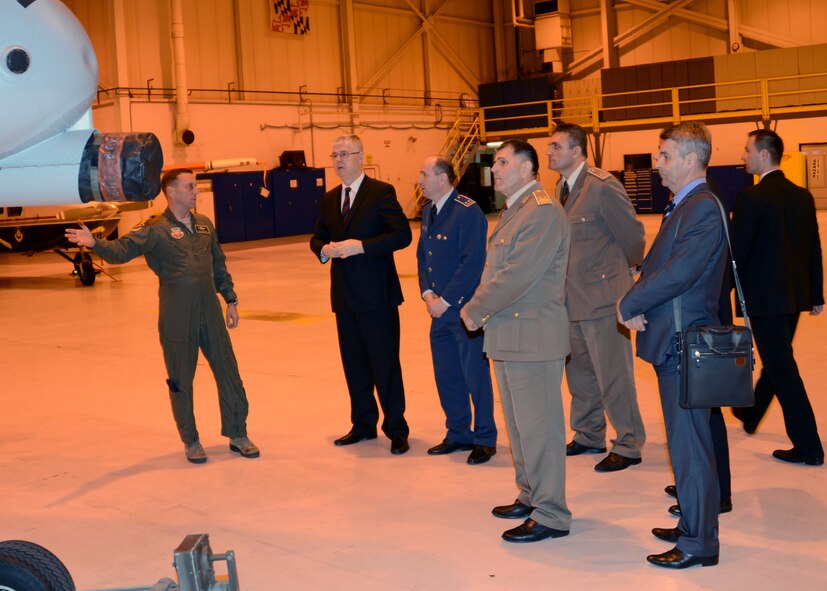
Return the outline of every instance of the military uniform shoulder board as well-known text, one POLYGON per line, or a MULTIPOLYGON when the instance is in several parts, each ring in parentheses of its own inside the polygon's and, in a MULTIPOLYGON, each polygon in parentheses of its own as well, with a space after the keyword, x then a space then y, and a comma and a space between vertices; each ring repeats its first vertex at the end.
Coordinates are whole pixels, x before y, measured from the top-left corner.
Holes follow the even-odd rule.
POLYGON ((614 175, 606 171, 595 167, 589 167, 588 173, 594 176, 603 181, 614 175))
POLYGON ((532 193, 534 198, 538 205, 546 205, 552 203, 552 199, 545 190, 537 190, 532 193))
POLYGON ((454 200, 462 205, 466 207, 470 207, 476 204, 474 200, 467 196, 459 194, 454 200))

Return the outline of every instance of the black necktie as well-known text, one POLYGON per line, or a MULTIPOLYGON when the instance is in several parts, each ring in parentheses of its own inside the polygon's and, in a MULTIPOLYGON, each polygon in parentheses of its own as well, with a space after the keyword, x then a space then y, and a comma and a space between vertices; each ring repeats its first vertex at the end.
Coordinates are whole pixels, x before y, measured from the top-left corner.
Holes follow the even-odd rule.
POLYGON ((569 187, 567 181, 564 180, 563 185, 560 196, 560 201, 561 205, 565 206, 569 195, 569 187))
POLYGON ((350 198, 351 187, 345 187, 345 195, 344 200, 341 211, 342 219, 346 220, 349 212, 351 203, 350 198))
POLYGON ((434 225, 438 212, 437 213, 437 208, 435 204, 432 204, 429 217, 429 225, 432 226, 434 225))

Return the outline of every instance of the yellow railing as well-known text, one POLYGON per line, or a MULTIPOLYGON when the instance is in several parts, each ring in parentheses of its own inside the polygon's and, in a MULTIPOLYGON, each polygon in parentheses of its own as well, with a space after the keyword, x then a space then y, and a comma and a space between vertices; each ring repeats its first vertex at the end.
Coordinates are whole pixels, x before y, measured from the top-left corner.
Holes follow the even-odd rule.
MULTIPOLYGON (((459 180, 466 171, 473 158, 473 151, 480 143, 480 132, 479 115, 476 109, 465 109, 458 111, 457 117, 437 155, 449 158, 459 180)), ((422 194, 421 188, 417 185, 415 189, 414 198, 418 215, 425 204, 425 198, 422 194)))
POLYGON ((564 121, 578 124, 596 133, 601 132, 656 128, 687 121, 704 121, 710 123, 720 123, 742 121, 768 121, 785 118, 827 115, 827 72, 657 89, 638 90, 633 92, 613 93, 479 108, 481 142, 509 137, 550 135, 557 122, 564 121))

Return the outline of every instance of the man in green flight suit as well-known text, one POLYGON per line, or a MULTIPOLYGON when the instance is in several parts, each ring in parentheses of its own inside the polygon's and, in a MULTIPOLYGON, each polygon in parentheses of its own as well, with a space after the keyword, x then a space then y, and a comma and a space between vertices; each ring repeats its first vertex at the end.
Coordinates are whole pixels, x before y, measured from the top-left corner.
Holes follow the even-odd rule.
POLYGON ((223 435, 230 438, 230 450, 248 458, 260 457, 259 449, 247 438, 246 423, 248 403, 227 329, 238 327, 239 317, 233 282, 225 264, 226 257, 217 241, 215 230, 208 217, 192 212, 198 193, 194 173, 186 168, 166 172, 161 181, 162 190, 168 201, 168 208, 161 214, 141 223, 131 232, 116 240, 97 240, 82 223, 80 229, 67 229, 66 236, 69 241, 91 249, 109 263, 123 263, 144 254, 148 266, 159 278, 159 333, 168 375, 167 381, 173 413, 188 461, 203 464, 208 459, 199 439, 193 411, 193 381, 200 348, 210 365, 217 383, 223 435), (216 293, 220 293, 227 304, 226 322, 216 293))

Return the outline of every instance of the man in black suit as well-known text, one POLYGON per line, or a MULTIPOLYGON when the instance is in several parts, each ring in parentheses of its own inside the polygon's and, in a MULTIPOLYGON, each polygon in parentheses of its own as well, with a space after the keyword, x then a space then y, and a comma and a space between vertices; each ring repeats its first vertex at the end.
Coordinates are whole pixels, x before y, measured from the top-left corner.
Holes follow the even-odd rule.
POLYGON ((709 409, 684 409, 679 406, 680 380, 675 334, 689 325, 717 324, 720 294, 727 263, 727 253, 723 219, 719 203, 706 182, 705 175, 711 152, 711 136, 703 124, 691 122, 680 124, 661 132, 656 164, 664 185, 675 194, 665 212, 665 218, 644 262, 639 280, 617 304, 618 321, 637 332, 637 355, 654 366, 657 377, 667 435, 667 442, 681 505, 680 521, 677 528, 656 528, 651 531, 657 538, 677 544, 671 550, 646 557, 649 562, 661 567, 684 568, 695 565, 710 566, 719 563, 718 516, 720 501, 709 409), (680 326, 675 311, 675 303, 680 309, 680 326))
POLYGON ((824 451, 817 430, 815 417, 793 355, 792 343, 801 310, 817 316, 824 310, 822 256, 814 200, 809 192, 786 179, 779 167, 784 142, 774 131, 760 129, 749 133, 743 157, 748 172, 761 176, 760 183, 738 193, 734 209, 732 241, 755 341, 764 367, 755 389, 755 406, 748 409, 733 409, 749 434, 755 431, 775 393, 782 408, 787 433, 793 444, 792 450, 774 450, 773 456, 782 461, 812 465, 823 465, 824 451))
POLYGON ((331 155, 336 173, 343 183, 324 194, 321 213, 309 245, 323 264, 331 260, 331 300, 336 319, 340 351, 351 402, 351 431, 334 441, 335 445, 342 446, 376 438, 379 413, 374 394, 375 387, 384 416, 382 430, 391 440, 391 453, 397 455, 407 453, 409 428, 404 417, 405 405, 404 389, 399 355, 400 325, 398 307, 404 300, 392 253, 408 246, 412 240, 410 226, 391 185, 366 176, 363 171, 363 146, 359 136, 347 135, 335 139, 331 155))

